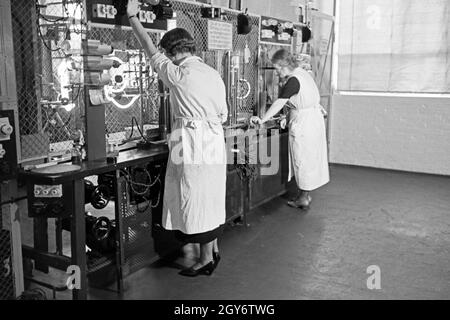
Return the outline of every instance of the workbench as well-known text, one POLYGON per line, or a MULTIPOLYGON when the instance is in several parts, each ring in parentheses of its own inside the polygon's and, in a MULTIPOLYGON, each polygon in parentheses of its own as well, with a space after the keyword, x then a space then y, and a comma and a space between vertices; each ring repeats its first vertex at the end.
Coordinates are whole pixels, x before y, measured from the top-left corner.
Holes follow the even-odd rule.
MULTIPOLYGON (((57 254, 48 252, 48 222, 46 217, 34 217, 34 248, 23 246, 23 256, 34 260, 36 269, 47 272, 49 266, 64 271, 70 266, 78 266, 80 270, 80 288, 73 290, 72 295, 73 299, 86 299, 87 295, 89 270, 86 255, 85 195, 84 178, 107 173, 114 175, 114 213, 116 224, 116 250, 115 255, 110 261, 109 267, 115 269, 118 292, 123 292, 123 283, 125 262, 124 253, 124 240, 126 232, 124 226, 127 208, 127 182, 121 174, 122 170, 136 166, 150 166, 156 163, 167 164, 168 152, 167 146, 154 146, 147 150, 134 149, 120 152, 116 162, 112 163, 104 160, 82 162, 79 170, 56 174, 47 174, 31 171, 21 171, 20 175, 26 182, 28 186, 28 193, 32 192, 34 185, 68 185, 71 195, 65 194, 70 200, 74 210, 70 216, 71 221, 70 244, 71 252, 70 257, 63 255, 57 240, 57 254)), ((263 166, 257 165, 257 178, 245 180, 239 177, 233 164, 227 164, 227 189, 226 200, 227 222, 233 222, 240 219, 247 226, 246 214, 258 206, 284 193, 287 180, 287 132, 282 132, 279 137, 280 146, 279 151, 281 160, 276 174, 269 176, 262 176, 260 172, 263 166)), ((160 205, 151 212, 152 216, 151 232, 154 239, 154 255, 164 256, 170 254, 179 245, 170 234, 161 228, 162 206, 162 200, 160 205)), ((257 135, 258 144, 269 138, 257 135)), ((96 271, 100 270, 97 265, 96 271)), ((162 180, 161 189, 164 184, 162 180)))
MULTIPOLYGON (((48 271, 48 266, 65 271, 71 265, 78 266, 80 270, 81 288, 73 290, 73 299, 87 299, 87 264, 85 248, 86 244, 85 218, 84 179, 87 177, 104 173, 112 173, 116 176, 115 200, 115 218, 117 223, 116 230, 116 239, 122 239, 123 229, 121 210, 125 204, 121 203, 124 183, 121 183, 120 170, 130 167, 161 161, 167 161, 168 153, 167 147, 162 146, 144 150, 129 150, 120 153, 115 164, 104 160, 82 162, 80 170, 58 174, 46 174, 30 171, 22 171, 19 175, 31 186, 36 184, 41 185, 71 185, 73 212, 71 216, 71 258, 58 254, 48 253, 47 218, 34 218, 34 248, 23 247, 24 256, 34 259, 36 263, 36 267, 42 271, 48 271)), ((122 266, 124 262, 122 242, 117 240, 116 261, 117 269, 117 283, 119 292, 123 290, 122 266)))

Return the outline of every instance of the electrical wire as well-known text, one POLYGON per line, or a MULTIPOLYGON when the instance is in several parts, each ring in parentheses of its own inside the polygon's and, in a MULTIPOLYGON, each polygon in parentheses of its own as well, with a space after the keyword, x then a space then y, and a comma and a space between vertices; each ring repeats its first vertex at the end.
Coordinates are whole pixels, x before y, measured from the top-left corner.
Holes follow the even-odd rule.
MULTIPOLYGON (((63 3, 63 5, 64 11, 67 16, 67 17, 65 17, 63 12, 63 17, 55 19, 56 20, 51 20, 47 18, 41 14, 40 10, 42 6, 39 2, 39 0, 35 0, 35 7, 37 15, 36 16, 36 22, 39 36, 42 42, 46 49, 52 52, 56 52, 62 50, 61 47, 55 48, 57 49, 52 49, 50 45, 49 47, 42 33, 41 26, 39 23, 39 19, 42 19, 53 24, 59 21, 66 19, 69 15, 68 8, 67 8, 65 3, 63 3)), ((66 27, 64 33, 66 36, 69 29, 69 24, 66 24, 66 27)), ((66 40, 68 39, 63 39, 66 40)))
MULTIPOLYGON (((77 101, 79 97, 81 90, 82 86, 80 85, 78 86, 78 90, 75 98, 72 94, 72 103, 76 103, 74 102, 77 101)), ((72 90, 73 92, 73 89, 72 90)))
POLYGON ((157 208, 160 204, 162 188, 162 180, 161 182, 162 168, 158 175, 152 184, 151 175, 147 169, 144 169, 145 174, 146 173, 149 180, 149 184, 140 183, 132 181, 129 173, 125 170, 120 170, 124 175, 125 179, 130 187, 130 188, 135 195, 140 196, 149 204, 143 209, 136 209, 140 212, 143 212, 147 210, 150 205, 153 208, 157 208), (150 188, 155 186, 159 181, 160 189, 158 193, 158 198, 156 204, 153 204, 153 202, 145 197, 150 190, 150 188), (145 191, 137 191, 134 186, 145 187, 145 191))
POLYGON ((146 138, 148 137, 145 137, 142 131, 136 118, 136 117, 133 116, 132 118, 132 122, 134 121, 137 127, 139 133, 143 140, 148 143, 152 143, 151 141, 146 138))
POLYGON ((160 191, 158 193, 158 197, 156 205, 153 205, 153 202, 151 206, 153 209, 158 207, 160 204, 161 197, 162 191, 162 181, 160 179, 160 175, 157 179, 158 182, 159 180, 160 187, 160 191))
POLYGON ((159 180, 160 180, 161 173, 159 174, 153 183, 152 182, 151 176, 147 169, 144 169, 149 181, 149 184, 146 184, 133 181, 130 177, 130 175, 127 171, 123 170, 121 170, 127 182, 130 186, 131 190, 137 195, 141 196, 145 195, 149 192, 151 187, 155 186, 158 181, 159 180), (138 191, 133 187, 135 186, 146 187, 145 191, 138 191))
POLYGON ((43 15, 41 14, 39 14, 39 17, 47 22, 54 23, 61 21, 66 19, 66 17, 61 17, 54 20, 49 19, 43 15))
POLYGON ((41 40, 43 44, 46 48, 48 50, 52 52, 56 52, 61 50, 63 50, 59 47, 55 49, 51 49, 53 48, 49 47, 45 41, 44 37, 42 33, 41 28, 39 24, 39 18, 37 18, 37 23, 38 33, 41 40))

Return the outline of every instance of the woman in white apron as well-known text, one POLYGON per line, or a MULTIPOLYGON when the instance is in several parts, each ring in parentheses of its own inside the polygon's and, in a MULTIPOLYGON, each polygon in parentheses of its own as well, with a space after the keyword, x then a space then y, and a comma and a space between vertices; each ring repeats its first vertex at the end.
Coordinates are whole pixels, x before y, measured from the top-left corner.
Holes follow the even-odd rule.
POLYGON ((171 135, 168 141, 170 153, 167 168, 164 193, 162 225, 167 230, 173 231, 179 239, 186 243, 200 243, 200 260, 189 268, 183 270, 179 273, 184 276, 211 275, 220 260, 217 241, 225 223, 226 165, 225 138, 222 125, 227 119, 226 89, 222 79, 218 72, 204 63, 199 57, 195 56, 195 42, 192 37, 186 30, 179 28, 167 32, 161 40, 160 45, 165 54, 159 52, 137 18, 139 6, 136 0, 129 0, 127 9, 131 25, 137 37, 150 59, 151 65, 164 83, 170 90, 171 111, 174 119, 171 135))
POLYGON ((281 79, 286 77, 287 81, 281 90, 279 99, 274 102, 262 119, 255 117, 251 117, 251 124, 261 124, 267 122, 286 106, 289 110, 288 118, 289 138, 289 160, 290 166, 289 181, 294 175, 299 189, 299 195, 287 204, 291 206, 303 209, 309 209, 312 199, 309 192, 329 183, 329 170, 328 166, 326 133, 324 119, 324 111, 320 103, 320 94, 312 76, 306 71, 299 67, 295 58, 286 50, 282 49, 276 52, 272 58, 272 62, 281 79))

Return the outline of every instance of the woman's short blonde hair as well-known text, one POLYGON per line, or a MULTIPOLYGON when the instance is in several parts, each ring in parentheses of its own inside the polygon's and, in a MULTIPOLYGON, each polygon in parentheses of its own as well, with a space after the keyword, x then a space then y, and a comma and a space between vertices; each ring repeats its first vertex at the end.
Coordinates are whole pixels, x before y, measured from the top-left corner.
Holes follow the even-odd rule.
POLYGON ((299 64, 297 60, 288 50, 284 49, 280 49, 273 55, 271 60, 272 64, 277 64, 283 67, 287 67, 293 70, 299 67, 299 64))

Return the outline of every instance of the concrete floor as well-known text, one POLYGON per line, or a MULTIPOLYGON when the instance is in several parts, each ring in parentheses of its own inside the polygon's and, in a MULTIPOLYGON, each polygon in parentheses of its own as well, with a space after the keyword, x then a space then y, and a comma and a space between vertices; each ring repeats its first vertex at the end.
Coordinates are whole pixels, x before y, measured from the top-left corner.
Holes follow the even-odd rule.
POLYGON ((90 289, 90 299, 178 299, 182 300, 201 299, 239 300, 258 299, 419 299, 450 299, 450 178, 359 168, 332 166, 332 180, 329 185, 313 193, 313 206, 307 214, 285 206, 285 199, 279 198, 255 210, 249 217, 250 228, 240 226, 227 228, 220 243, 222 261, 212 276, 200 276, 196 278, 186 278, 178 275, 179 268, 192 264, 193 251, 188 252, 187 258, 181 258, 173 266, 157 263, 126 278, 126 291, 122 297, 110 291, 90 289), (381 290, 368 290, 367 285, 367 267, 377 265, 381 270, 381 290))

